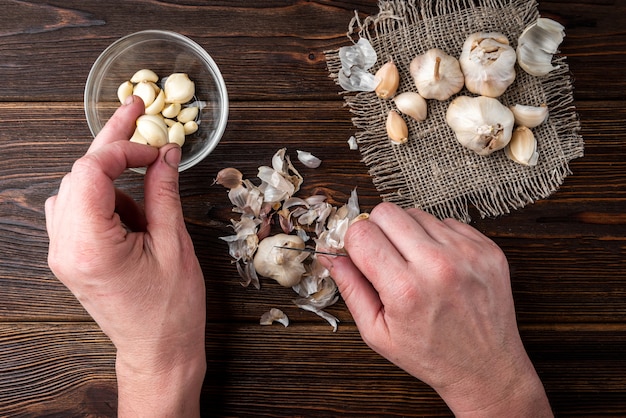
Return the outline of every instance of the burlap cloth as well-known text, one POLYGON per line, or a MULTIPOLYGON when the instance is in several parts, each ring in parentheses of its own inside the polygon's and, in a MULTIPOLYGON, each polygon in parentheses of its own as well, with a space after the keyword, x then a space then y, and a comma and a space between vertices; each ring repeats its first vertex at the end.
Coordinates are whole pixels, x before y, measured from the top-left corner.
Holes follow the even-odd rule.
MULTIPOLYGON (((516 66, 517 78, 500 99, 503 104, 548 105, 550 114, 548 120, 533 130, 538 141, 539 162, 535 167, 528 167, 512 162, 500 151, 486 157, 478 155, 460 145, 444 120, 449 101, 428 100, 428 118, 420 123, 406 117, 410 133, 408 144, 392 145, 386 135, 385 122, 388 111, 394 108, 393 101, 379 99, 372 91, 345 95, 345 101, 353 114, 353 123, 357 130, 355 135, 363 159, 383 200, 396 203, 403 207, 419 207, 440 218, 452 217, 466 222, 470 220, 469 205, 475 206, 481 217, 501 215, 545 197, 555 192, 570 172, 568 162, 583 155, 583 140, 579 134, 580 124, 573 103, 572 86, 565 57, 555 55, 553 63, 561 67, 542 77, 531 76, 516 66)), ((424 0, 402 1, 381 1, 379 14, 362 21, 356 16, 349 25, 348 36, 355 43, 359 36, 368 39, 378 54, 378 61, 371 71, 375 71, 392 58, 399 69, 401 80, 398 92, 417 90, 409 73, 409 64, 413 58, 431 48, 439 48, 458 58, 465 40, 470 33, 496 31, 506 34, 514 49, 523 29, 539 17, 536 3, 528 0, 424 0)), ((341 66, 338 50, 326 51, 327 66, 331 77, 336 78, 341 66)), ((473 95, 464 89, 458 95, 473 95)))

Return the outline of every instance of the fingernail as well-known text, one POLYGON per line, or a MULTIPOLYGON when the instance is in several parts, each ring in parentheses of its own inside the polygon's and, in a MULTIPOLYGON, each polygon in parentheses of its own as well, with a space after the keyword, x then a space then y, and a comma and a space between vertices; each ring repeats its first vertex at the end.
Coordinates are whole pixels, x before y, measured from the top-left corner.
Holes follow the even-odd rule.
POLYGON ((133 103, 134 101, 134 95, 131 94, 131 95, 126 98, 124 102, 125 105, 129 105, 133 103))
POLYGON ((164 157, 166 163, 171 167, 177 170, 181 160, 181 150, 179 146, 175 146, 175 147, 170 148, 166 153, 164 157))
POLYGON ((351 225, 359 221, 365 220, 369 219, 369 214, 367 213, 361 213, 350 221, 349 225, 351 225))

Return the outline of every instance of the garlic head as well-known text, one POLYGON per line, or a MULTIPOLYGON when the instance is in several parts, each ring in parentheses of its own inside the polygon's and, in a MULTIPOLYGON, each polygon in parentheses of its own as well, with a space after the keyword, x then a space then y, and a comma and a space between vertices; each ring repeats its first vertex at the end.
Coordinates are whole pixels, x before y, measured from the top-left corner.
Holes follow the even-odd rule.
POLYGON ((464 76, 459 63, 457 59, 447 54, 443 51, 437 48, 433 48, 413 59, 410 64, 410 73, 414 81, 420 95, 426 99, 434 99, 442 101, 446 100, 461 90, 464 85, 464 76))
POLYGON ((518 40, 517 55, 518 62, 521 68, 528 73, 535 76, 542 76, 559 67, 551 64, 553 54, 555 54, 565 35, 564 30, 564 26, 553 20, 546 18, 539 18, 537 21, 529 26, 523 31, 518 40))
POLYGON ((459 143, 480 155, 487 155, 506 146, 510 141, 514 124, 514 118, 513 113, 496 99, 483 96, 476 97, 460 96, 453 100, 449 106, 446 115, 446 122, 453 130, 459 143))
POLYGON ((497 32, 485 33, 481 32, 472 34, 467 38, 463 46, 459 61, 465 80, 465 85, 469 91, 476 94, 495 98, 501 96, 508 87, 514 82, 516 74, 514 67, 516 60, 516 52, 510 45, 505 35, 497 32))
POLYGON ((306 270, 302 262, 308 257, 308 253, 304 252, 286 249, 277 247, 289 247, 297 249, 305 249, 305 242, 299 237, 295 235, 282 234, 278 234, 273 236, 269 236, 263 239, 259 244, 253 261, 255 270, 259 275, 273 279, 283 286, 287 287, 291 287, 299 283, 306 270))
POLYGON ((524 126, 519 126, 513 131, 511 140, 504 150, 507 157, 513 161, 526 166, 535 166, 537 163, 539 155, 537 151, 537 141, 532 131, 528 128, 524 126))

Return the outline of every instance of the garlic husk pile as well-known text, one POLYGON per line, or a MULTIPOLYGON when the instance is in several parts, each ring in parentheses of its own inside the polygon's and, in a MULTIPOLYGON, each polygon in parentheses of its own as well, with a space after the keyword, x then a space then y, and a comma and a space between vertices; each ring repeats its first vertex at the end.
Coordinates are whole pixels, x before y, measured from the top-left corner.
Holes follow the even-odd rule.
POLYGON ((528 73, 535 76, 542 76, 547 74, 551 71, 559 67, 551 64, 553 55, 558 51, 558 47, 562 42, 565 35, 564 26, 553 20, 546 18, 539 18, 536 22, 532 24, 523 31, 518 40, 517 55, 518 62, 521 68, 528 73))
POLYGON ((442 101, 446 100, 461 90, 464 84, 464 76, 457 59, 436 48, 433 48, 413 59, 410 64, 410 73, 415 83, 419 94, 426 99, 434 99, 442 101))
POLYGON ((508 87, 514 82, 516 74, 514 67, 516 60, 516 52, 509 44, 508 40, 504 34, 496 32, 481 32, 472 34, 467 38, 463 46, 459 61, 462 70, 465 78, 465 85, 469 91, 476 94, 495 98, 501 96, 508 87))
POLYGON ((369 42, 365 38, 361 38, 356 44, 349 46, 339 48, 339 55, 342 67, 338 75, 338 80, 341 87, 347 91, 374 91, 378 84, 379 80, 376 80, 373 74, 368 71, 377 61, 377 55, 374 49, 369 42))
POLYGON ((446 121, 454 132, 460 144, 480 155, 487 155, 505 147, 510 141, 514 124, 514 118, 513 113, 496 99, 483 96, 475 97, 459 96, 450 103, 446 115, 446 121))
POLYGON ((523 165, 530 166, 534 166, 537 164, 539 155, 537 151, 537 141, 532 131, 527 127, 523 126, 519 126, 514 129, 509 144, 505 147, 504 152, 509 159, 523 165))
POLYGON ((299 283, 305 271, 303 261, 308 257, 308 253, 279 247, 285 247, 297 249, 304 249, 305 245, 304 241, 296 235, 278 234, 263 239, 259 244, 253 260, 255 269, 259 275, 273 279, 283 286, 288 287, 292 287, 299 283))

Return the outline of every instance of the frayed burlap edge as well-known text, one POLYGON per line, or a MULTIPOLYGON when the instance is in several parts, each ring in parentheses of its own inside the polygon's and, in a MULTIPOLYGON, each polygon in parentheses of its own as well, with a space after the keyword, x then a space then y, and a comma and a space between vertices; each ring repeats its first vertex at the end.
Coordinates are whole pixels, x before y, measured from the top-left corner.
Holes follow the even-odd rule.
MULTIPOLYGON (((553 62, 560 67, 545 77, 531 77, 517 67, 517 80, 500 99, 506 106, 517 103, 535 105, 547 103, 551 113, 548 121, 533 130, 539 142, 540 161, 536 167, 526 167, 512 162, 499 152, 483 158, 460 146, 445 121, 445 111, 451 99, 445 102, 429 101, 429 118, 423 122, 408 121, 410 132, 409 144, 397 146, 389 143, 384 126, 387 112, 394 108, 392 102, 379 99, 372 93, 345 94, 345 102, 353 114, 352 122, 358 130, 355 135, 364 162, 382 199, 406 207, 419 207, 441 218, 450 217, 469 222, 469 205, 477 209, 481 217, 495 217, 547 197, 556 191, 570 172, 568 162, 583 155, 583 140, 579 134, 580 124, 573 102, 572 85, 565 57, 557 57, 553 62)), ((355 35, 367 38, 379 55, 374 71, 391 58, 398 66, 402 79, 399 91, 415 90, 408 69, 411 58, 436 46, 452 55, 459 56, 462 45, 468 34, 479 31, 497 31, 505 33, 515 49, 520 32, 539 17, 536 4, 525 0, 433 1, 382 1, 379 14, 360 20, 356 14, 350 23, 347 36, 354 40, 355 35)), ((331 77, 336 79, 341 66, 338 50, 326 51, 327 66, 331 77)), ((459 95, 472 95, 464 89, 459 95)))

